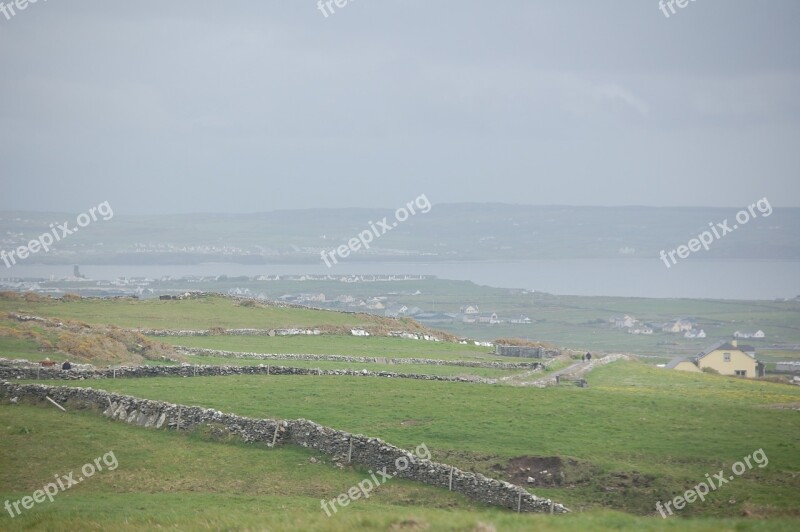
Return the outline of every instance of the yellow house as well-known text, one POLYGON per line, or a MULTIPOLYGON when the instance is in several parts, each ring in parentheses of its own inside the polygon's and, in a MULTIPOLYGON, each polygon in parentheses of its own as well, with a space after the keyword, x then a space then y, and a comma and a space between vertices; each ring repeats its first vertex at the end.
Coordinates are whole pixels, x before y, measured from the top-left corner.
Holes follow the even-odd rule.
POLYGON ((730 342, 721 342, 709 348, 698 356, 697 365, 700 369, 710 368, 722 375, 737 376, 751 378, 764 376, 764 366, 755 359, 755 353, 753 349, 745 346, 738 346, 737 339, 730 342))
POLYGON ((695 372, 697 373, 701 372, 700 368, 692 361, 686 358, 679 357, 670 361, 665 367, 667 369, 672 369, 680 371, 695 372))

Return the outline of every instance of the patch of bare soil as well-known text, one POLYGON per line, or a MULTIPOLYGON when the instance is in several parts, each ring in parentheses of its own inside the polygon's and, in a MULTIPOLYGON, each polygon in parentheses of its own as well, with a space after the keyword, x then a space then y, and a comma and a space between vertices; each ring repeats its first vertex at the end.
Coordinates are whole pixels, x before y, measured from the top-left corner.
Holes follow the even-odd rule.
POLYGON ((604 491, 612 492, 628 488, 643 488, 650 487, 655 479, 650 475, 644 475, 636 471, 616 472, 601 474, 598 468, 591 463, 570 458, 563 459, 557 456, 542 457, 532 456, 522 456, 510 460, 504 471, 509 482, 522 486, 533 487, 562 487, 569 488, 586 486, 593 482, 601 486, 604 491))
POLYGON ((569 458, 565 460, 557 456, 544 457, 530 456, 522 456, 510 460, 505 469, 506 476, 509 482, 522 486, 537 487, 574 487, 588 484, 593 468, 590 464, 569 458))

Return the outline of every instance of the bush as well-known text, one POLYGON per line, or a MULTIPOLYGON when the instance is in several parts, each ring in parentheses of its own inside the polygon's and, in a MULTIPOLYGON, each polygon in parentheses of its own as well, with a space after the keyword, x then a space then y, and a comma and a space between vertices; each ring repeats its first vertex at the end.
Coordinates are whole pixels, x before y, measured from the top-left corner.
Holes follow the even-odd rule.
POLYGON ((27 302, 42 302, 49 301, 52 299, 48 296, 42 296, 36 293, 32 292, 26 292, 22 294, 22 298, 27 302))

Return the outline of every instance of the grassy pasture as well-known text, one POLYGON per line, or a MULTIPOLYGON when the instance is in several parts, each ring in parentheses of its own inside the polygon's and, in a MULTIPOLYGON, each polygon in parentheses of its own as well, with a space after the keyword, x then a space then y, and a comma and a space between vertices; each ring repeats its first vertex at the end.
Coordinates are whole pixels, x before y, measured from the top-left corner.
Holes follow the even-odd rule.
POLYGON ((442 360, 468 360, 512 362, 531 361, 523 359, 493 356, 490 352, 492 348, 446 342, 436 342, 388 337, 363 337, 325 335, 321 336, 210 336, 188 337, 160 337, 152 339, 170 344, 221 350, 260 353, 326 354, 350 356, 400 358, 430 358, 442 360))
POLYGON ((592 372, 588 389, 565 387, 546 389, 370 378, 250 376, 181 379, 165 378, 104 381, 94 386, 143 397, 204 406, 255 417, 306 418, 344 430, 378 437, 407 448, 425 442, 439 460, 502 478, 509 459, 524 456, 559 456, 579 462, 577 474, 592 477, 571 487, 536 488, 535 492, 581 510, 610 507, 640 514, 651 513, 656 500, 665 500, 762 447, 770 460, 768 468, 752 470, 701 504, 686 508, 684 515, 736 516, 749 504, 759 513, 774 516, 798 512, 796 497, 800 489, 800 428, 795 411, 772 407, 800 402, 800 389, 786 385, 666 371, 637 363, 615 363, 592 372), (620 476, 642 480, 639 486, 616 481, 620 476))
POLYGON ((231 328, 267 328, 310 327, 326 325, 337 326, 353 326, 376 325, 382 323, 380 318, 362 314, 349 314, 327 311, 293 308, 263 307, 249 307, 238 305, 234 301, 221 297, 207 297, 195 299, 178 301, 144 300, 85 300, 71 301, 49 300, 33 302, 0 298, 0 312, 20 312, 82 321, 91 324, 111 324, 127 328, 178 329, 209 329, 214 327, 231 328))

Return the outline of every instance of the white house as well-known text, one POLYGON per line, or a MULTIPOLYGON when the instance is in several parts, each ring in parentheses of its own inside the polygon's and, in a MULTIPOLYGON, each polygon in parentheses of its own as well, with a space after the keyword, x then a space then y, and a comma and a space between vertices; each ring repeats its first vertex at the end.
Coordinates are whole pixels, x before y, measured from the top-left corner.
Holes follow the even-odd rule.
POLYGON ((614 328, 628 328, 632 327, 636 324, 637 320, 633 317, 629 315, 624 315, 626 316, 612 318, 614 328))
POLYGON ((684 335, 685 338, 705 338, 706 334, 703 329, 698 330, 694 329, 691 330, 686 332, 684 335))

